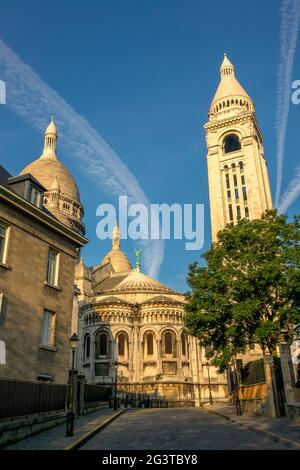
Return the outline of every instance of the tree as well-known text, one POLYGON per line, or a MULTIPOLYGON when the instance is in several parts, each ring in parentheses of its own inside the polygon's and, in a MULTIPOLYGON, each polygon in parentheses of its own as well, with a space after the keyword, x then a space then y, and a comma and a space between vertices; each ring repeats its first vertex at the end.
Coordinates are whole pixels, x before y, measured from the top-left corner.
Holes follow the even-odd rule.
POLYGON ((264 353, 276 355, 276 347, 284 334, 287 341, 293 340, 295 323, 299 322, 300 290, 300 216, 295 216, 292 222, 287 223, 287 216, 278 215, 276 211, 267 211, 261 219, 250 221, 246 219, 241 220, 235 225, 229 225, 223 230, 219 232, 217 241, 203 256, 208 266, 202 267, 195 263, 190 265, 187 279, 191 291, 187 293, 186 324, 189 333, 199 338, 202 345, 212 347, 210 355, 213 363, 221 372, 225 370, 236 354, 245 352, 249 344, 258 344, 264 353))

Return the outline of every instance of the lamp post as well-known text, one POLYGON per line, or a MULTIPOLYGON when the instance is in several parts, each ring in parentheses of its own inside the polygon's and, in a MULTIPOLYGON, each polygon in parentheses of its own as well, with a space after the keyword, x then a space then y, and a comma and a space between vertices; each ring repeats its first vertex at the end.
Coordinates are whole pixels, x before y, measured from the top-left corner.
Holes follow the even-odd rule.
POLYGON ((117 411, 118 407, 117 400, 117 378, 118 362, 115 362, 114 365, 114 411, 117 411))
POLYGON ((74 333, 70 338, 70 346, 72 354, 71 380, 70 381, 71 388, 70 389, 70 396, 69 407, 67 415, 67 429, 66 436, 71 437, 69 436, 73 436, 74 426, 75 411, 74 396, 74 379, 75 357, 75 352, 78 346, 79 339, 76 333, 74 333))
POLYGON ((208 361, 206 364, 205 363, 208 372, 208 376, 209 392, 209 402, 211 406, 213 404, 213 400, 211 390, 210 372, 210 365, 208 361))

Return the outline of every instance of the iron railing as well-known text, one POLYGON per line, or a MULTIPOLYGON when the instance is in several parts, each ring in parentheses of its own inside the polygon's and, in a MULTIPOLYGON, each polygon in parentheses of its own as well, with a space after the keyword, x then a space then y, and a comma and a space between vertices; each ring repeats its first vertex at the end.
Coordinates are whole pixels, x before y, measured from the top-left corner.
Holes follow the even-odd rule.
POLYGON ((47 412, 62 411, 66 410, 67 406, 69 386, 68 385, 39 382, 15 379, 6 379, 0 378, 0 419, 12 418, 47 412))
POLYGON ((84 404, 91 403, 93 403, 101 401, 107 401, 110 397, 112 394, 112 388, 109 386, 92 384, 88 384, 84 383, 84 404))
POLYGON ((245 366, 241 368, 241 384, 244 385, 254 385, 260 383, 265 383, 266 381, 265 374, 265 370, 264 363, 263 359, 258 359, 260 360, 253 361, 249 363, 245 366))

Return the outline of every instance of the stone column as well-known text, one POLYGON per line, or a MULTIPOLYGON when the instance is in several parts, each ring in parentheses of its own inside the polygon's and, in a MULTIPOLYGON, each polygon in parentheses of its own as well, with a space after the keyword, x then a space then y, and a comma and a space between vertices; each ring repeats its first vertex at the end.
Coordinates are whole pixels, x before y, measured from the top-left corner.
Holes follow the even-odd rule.
POLYGON ((293 388, 294 382, 294 377, 292 376, 293 370, 291 366, 292 364, 292 359, 290 345, 286 343, 280 343, 279 348, 282 373, 286 398, 286 403, 290 403, 294 402, 294 392, 293 388))

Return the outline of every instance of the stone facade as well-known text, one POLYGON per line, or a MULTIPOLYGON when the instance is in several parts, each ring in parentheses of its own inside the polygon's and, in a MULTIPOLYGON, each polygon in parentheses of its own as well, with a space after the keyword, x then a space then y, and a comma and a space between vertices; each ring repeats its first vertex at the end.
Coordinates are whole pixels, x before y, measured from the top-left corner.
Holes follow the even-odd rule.
MULTIPOLYGON (((184 329, 184 296, 140 272, 139 266, 133 270, 127 257, 120 249, 119 235, 117 227, 114 232, 112 250, 96 268, 87 268, 82 260, 77 264, 75 280, 80 292, 78 297, 79 313, 79 335, 81 347, 78 352, 78 369, 88 383, 109 384, 114 385, 117 376, 118 391, 142 394, 172 400, 193 400, 196 406, 209 399, 209 388, 205 352, 194 337, 187 336, 184 329)), ((216 374, 215 368, 210 367, 211 393, 216 399, 225 399, 227 389, 225 376, 216 374)))
POLYGON ((242 87, 235 77, 234 67, 225 55, 224 60, 220 68, 221 80, 209 111, 209 120, 205 126, 207 146, 208 150, 207 157, 212 235, 213 241, 216 241, 218 231, 224 228, 229 223, 234 223, 240 218, 259 219, 264 211, 272 208, 272 200, 266 160, 264 154, 263 140, 255 114, 253 101, 242 87))
MULTIPOLYGON (((64 383, 68 380, 70 349, 69 340, 71 329, 75 263, 79 250, 87 240, 55 217, 44 207, 43 200, 46 188, 27 171, 19 177, 12 178, 3 168, 0 173, 0 227, 2 236, 0 254, 0 339, 4 341, 6 346, 6 364, 0 366, 0 377, 36 380, 48 380, 64 383), (49 257, 51 251, 56 260, 53 264, 53 274, 49 270, 49 257), (45 322, 50 318, 51 324, 45 322)), ((51 164, 47 169, 51 171, 51 164)))

